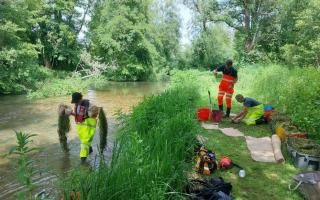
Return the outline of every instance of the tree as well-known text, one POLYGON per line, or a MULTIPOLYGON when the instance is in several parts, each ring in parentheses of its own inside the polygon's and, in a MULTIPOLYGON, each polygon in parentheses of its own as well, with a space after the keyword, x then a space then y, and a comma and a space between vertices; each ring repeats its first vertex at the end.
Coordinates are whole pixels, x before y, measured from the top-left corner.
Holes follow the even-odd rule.
POLYGON ((292 0, 289 2, 283 2, 285 11, 282 17, 282 28, 283 33, 281 38, 285 38, 281 48, 282 52, 282 57, 286 63, 295 66, 307 66, 320 67, 320 57, 319 53, 320 49, 320 2, 316 0, 311 0, 307 2, 301 2, 297 0, 292 0))
POLYGON ((233 52, 232 45, 229 34, 220 26, 215 26, 212 28, 208 28, 207 31, 203 31, 192 43, 192 61, 191 65, 195 68, 211 68, 218 64, 223 63, 228 59, 233 57, 233 52))
POLYGON ((119 66, 113 74, 113 79, 128 80, 143 80, 147 78, 151 72, 152 66, 152 55, 157 53, 155 46, 150 42, 147 36, 150 31, 150 8, 151 2, 148 0, 104 0, 97 9, 99 14, 94 16, 91 28, 92 33, 91 38, 92 42, 91 51, 94 55, 102 58, 104 62, 108 63, 113 62, 119 66))
POLYGON ((158 0, 153 3, 151 11, 153 15, 152 14, 151 27, 151 33, 149 33, 149 40, 153 43, 160 55, 163 59, 165 63, 158 63, 161 65, 157 68, 162 68, 169 65, 171 69, 172 68, 176 59, 180 46, 179 47, 180 33, 180 20, 177 13, 176 3, 171 0, 158 0))
POLYGON ((43 4, 40 15, 42 20, 38 24, 38 28, 36 32, 37 36, 42 46, 40 57, 40 63, 49 68, 74 69, 79 59, 79 57, 81 46, 77 39, 83 27, 86 23, 86 17, 93 7, 95 2, 94 0, 49 0, 42 2, 43 4))
POLYGON ((0 93, 21 93, 29 89, 34 85, 34 81, 41 76, 41 71, 39 71, 37 63, 37 58, 39 46, 35 44, 33 44, 29 37, 31 28, 34 27, 38 20, 37 15, 38 6, 37 1, 15 1, 5 0, 0 3, 0 82, 0 93))
POLYGON ((210 23, 218 20, 219 18, 220 8, 218 3, 217 0, 183 0, 183 3, 190 8, 193 12, 195 16, 194 25, 196 29, 201 29, 199 30, 207 31, 208 27, 210 23))

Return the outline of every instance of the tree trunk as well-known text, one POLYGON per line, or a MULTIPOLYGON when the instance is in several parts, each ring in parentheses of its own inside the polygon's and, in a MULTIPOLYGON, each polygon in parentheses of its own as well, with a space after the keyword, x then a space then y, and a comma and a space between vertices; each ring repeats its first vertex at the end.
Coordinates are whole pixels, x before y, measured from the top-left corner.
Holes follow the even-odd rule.
POLYGON ((253 39, 251 33, 251 17, 249 7, 249 0, 243 0, 244 10, 244 29, 246 33, 246 37, 244 46, 247 53, 251 51, 253 47, 253 39))
POLYGON ((46 58, 44 58, 44 63, 45 67, 46 67, 50 69, 52 69, 52 66, 50 60, 46 58))

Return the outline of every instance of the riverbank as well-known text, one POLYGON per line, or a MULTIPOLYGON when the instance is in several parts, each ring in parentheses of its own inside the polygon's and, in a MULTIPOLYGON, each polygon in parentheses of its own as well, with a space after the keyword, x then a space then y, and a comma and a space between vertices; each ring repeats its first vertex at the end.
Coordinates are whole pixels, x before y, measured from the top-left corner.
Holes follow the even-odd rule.
MULTIPOLYGON (((189 71, 185 72, 176 72, 171 81, 170 89, 160 95, 148 98, 135 107, 130 115, 121 115, 122 123, 121 128, 117 134, 112 162, 107 165, 103 163, 97 171, 83 171, 76 169, 61 183, 65 199, 69 197, 70 191, 78 191, 84 199, 102 199, 106 197, 110 199, 186 199, 185 189, 189 173, 193 171, 194 161, 193 149, 197 143, 194 137, 199 133, 209 138, 206 145, 220 156, 227 155, 244 166, 248 174, 245 178, 240 180, 234 171, 216 172, 214 176, 221 176, 233 184, 233 195, 238 199, 263 199, 267 200, 282 199, 302 199, 298 193, 288 192, 286 187, 290 182, 292 176, 299 171, 287 160, 287 164, 276 164, 260 163, 252 161, 247 149, 240 139, 228 138, 214 131, 208 132, 201 128, 195 116, 196 108, 200 106, 208 106, 207 88, 217 87, 218 82, 206 72, 189 71), (266 189, 266 186, 273 188, 274 190, 266 189), (256 174, 262 178, 257 179, 256 174)), ((258 136, 268 136, 272 134, 268 126, 250 127, 241 126, 245 134, 257 136, 256 130, 259 132, 258 136)), ((224 121, 222 125, 230 125, 229 121, 224 121)), ((235 104, 235 112, 241 108, 235 104)))

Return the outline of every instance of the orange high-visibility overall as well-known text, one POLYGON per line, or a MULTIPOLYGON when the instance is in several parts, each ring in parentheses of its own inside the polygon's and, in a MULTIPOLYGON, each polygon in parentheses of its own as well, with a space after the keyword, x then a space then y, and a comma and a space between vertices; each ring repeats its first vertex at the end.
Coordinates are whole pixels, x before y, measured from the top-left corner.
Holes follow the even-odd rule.
POLYGON ((226 102, 227 108, 231 108, 232 96, 234 92, 234 91, 233 87, 236 80, 236 78, 232 76, 224 74, 219 86, 219 90, 217 100, 218 98, 218 105, 221 106, 223 105, 223 98, 226 93, 226 102))

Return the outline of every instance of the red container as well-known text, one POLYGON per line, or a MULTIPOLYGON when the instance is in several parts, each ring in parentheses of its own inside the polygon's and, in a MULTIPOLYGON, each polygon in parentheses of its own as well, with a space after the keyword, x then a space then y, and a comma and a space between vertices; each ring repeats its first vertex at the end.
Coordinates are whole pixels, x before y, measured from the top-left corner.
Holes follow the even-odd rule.
POLYGON ((212 121, 216 123, 219 123, 223 117, 224 116, 224 112, 219 110, 212 110, 212 121))
POLYGON ((307 139, 307 133, 296 133, 294 134, 288 134, 285 136, 292 138, 298 138, 307 139))
POLYGON ((208 121, 210 117, 210 109, 208 108, 199 108, 197 111, 197 117, 199 121, 208 121))

